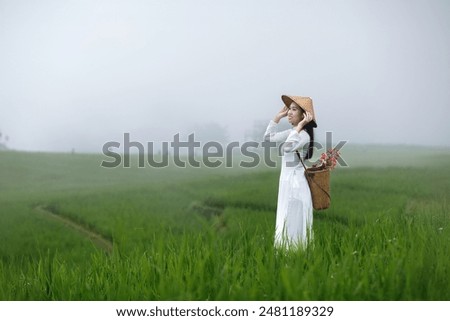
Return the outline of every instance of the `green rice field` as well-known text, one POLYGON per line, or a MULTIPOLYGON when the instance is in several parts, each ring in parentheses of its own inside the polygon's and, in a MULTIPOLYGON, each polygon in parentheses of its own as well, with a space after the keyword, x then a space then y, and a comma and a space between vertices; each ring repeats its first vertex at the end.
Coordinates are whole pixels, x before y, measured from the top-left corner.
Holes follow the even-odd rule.
POLYGON ((427 148, 408 146, 346 146, 341 152, 349 167, 334 169, 331 179, 332 206, 327 210, 314 213, 314 243, 305 250, 285 253, 273 250, 273 244, 279 168, 180 168, 101 168, 100 163, 106 156, 87 154, 67 154, 0 151, 0 300, 450 300, 450 150, 445 148, 427 148))

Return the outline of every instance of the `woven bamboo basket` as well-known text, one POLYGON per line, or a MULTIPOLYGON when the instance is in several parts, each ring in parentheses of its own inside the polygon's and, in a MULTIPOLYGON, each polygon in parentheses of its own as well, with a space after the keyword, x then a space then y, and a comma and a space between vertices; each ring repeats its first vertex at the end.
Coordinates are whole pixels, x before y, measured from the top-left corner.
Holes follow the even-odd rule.
POLYGON ((328 168, 318 167, 312 167, 306 169, 305 175, 309 182, 313 204, 313 208, 316 210, 321 210, 329 208, 331 202, 330 189, 330 171, 328 168))

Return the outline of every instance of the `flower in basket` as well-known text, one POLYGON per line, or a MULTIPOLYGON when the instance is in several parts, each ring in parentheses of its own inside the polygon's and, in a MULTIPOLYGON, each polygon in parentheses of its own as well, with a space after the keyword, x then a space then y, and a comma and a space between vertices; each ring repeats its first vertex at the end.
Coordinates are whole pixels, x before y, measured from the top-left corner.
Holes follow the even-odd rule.
POLYGON ((335 149, 329 149, 326 153, 322 153, 318 164, 313 165, 313 167, 317 167, 328 168, 331 170, 334 169, 340 156, 340 154, 339 150, 335 149))

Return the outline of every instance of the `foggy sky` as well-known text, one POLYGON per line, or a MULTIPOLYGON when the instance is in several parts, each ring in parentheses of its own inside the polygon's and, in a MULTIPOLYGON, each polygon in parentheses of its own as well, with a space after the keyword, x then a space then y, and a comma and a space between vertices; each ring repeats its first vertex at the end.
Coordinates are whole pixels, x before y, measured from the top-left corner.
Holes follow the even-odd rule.
POLYGON ((0 131, 9 137, 8 147, 21 150, 101 152, 103 144, 108 141, 121 141, 124 132, 140 142, 170 140, 177 132, 188 132, 213 123, 226 128, 230 140, 240 140, 258 122, 268 122, 282 106, 280 95, 286 94, 312 97, 317 117, 316 139, 323 139, 326 131, 332 131, 336 140, 347 140, 353 143, 384 143, 450 146, 450 97, 450 1, 427 0, 335 1, 330 0, 274 1, 200 0, 46 1, 0 0, 0 131))

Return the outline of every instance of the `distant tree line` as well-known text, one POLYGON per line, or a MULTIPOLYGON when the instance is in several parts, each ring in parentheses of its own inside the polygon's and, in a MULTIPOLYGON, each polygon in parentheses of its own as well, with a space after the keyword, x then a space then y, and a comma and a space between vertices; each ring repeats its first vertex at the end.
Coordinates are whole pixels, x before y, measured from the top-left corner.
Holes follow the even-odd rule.
POLYGON ((9 136, 8 135, 4 135, 1 130, 0 132, 0 147, 6 148, 6 145, 9 140, 9 136))

